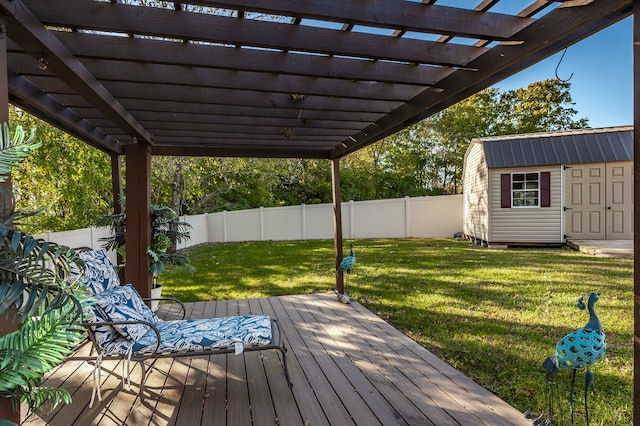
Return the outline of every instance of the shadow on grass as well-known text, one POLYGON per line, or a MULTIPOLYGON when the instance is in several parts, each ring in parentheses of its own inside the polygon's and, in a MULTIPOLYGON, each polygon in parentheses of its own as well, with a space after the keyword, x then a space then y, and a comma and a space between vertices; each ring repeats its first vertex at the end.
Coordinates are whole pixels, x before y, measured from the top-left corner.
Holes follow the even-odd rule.
MULTIPOLYGON (((357 262, 349 281, 352 295, 372 311, 458 369, 521 410, 542 411, 546 404, 546 383, 541 361, 553 353, 557 341, 567 333, 585 325, 589 316, 575 307, 577 298, 592 291, 602 292, 602 296, 596 307, 607 336, 608 352, 604 360, 593 367, 596 377, 591 393, 592 424, 630 424, 632 416, 631 399, 633 360, 631 341, 633 319, 632 294, 633 260, 598 258, 564 249, 525 249, 491 250, 459 241, 441 239, 437 240, 361 240, 354 242, 357 262)), ((198 247, 190 250, 192 263, 198 270, 193 276, 185 276, 172 269, 164 276, 166 295, 188 300, 234 299, 332 291, 335 284, 333 241, 243 243, 198 247)), ((568 372, 562 370, 559 381, 568 376, 568 372)))

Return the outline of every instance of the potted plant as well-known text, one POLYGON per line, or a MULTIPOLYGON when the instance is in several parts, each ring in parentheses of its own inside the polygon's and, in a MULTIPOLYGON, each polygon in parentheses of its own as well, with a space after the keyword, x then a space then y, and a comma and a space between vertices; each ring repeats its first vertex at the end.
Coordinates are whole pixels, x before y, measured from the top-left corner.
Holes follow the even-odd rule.
MULTIPOLYGON (((4 406, 0 416, 2 424, 12 424, 20 421, 19 407, 21 402, 27 403, 29 415, 45 405, 52 408, 61 401, 71 403, 71 395, 64 389, 41 387, 40 382, 45 373, 62 362, 76 344, 84 338, 81 326, 82 310, 90 297, 86 287, 82 282, 81 274, 71 272, 73 264, 82 271, 83 263, 71 249, 33 237, 20 229, 21 222, 33 213, 16 212, 13 192, 0 187, 0 315, 3 321, 14 322, 13 330, 0 337, 0 396, 11 400, 14 412, 8 412, 4 406)), ((2 137, 0 141, 0 181, 5 181, 14 166, 41 145, 34 140, 34 131, 26 141, 24 132, 19 125, 15 130, 13 140, 9 139, 9 129, 6 123, 2 126, 2 137)))
MULTIPOLYGON (((151 220, 151 244, 146 251, 150 258, 149 270, 153 275, 152 298, 157 299, 161 298, 162 286, 157 282, 157 278, 164 273, 166 264, 176 265, 191 272, 195 270, 191 265, 189 257, 176 251, 176 245, 191 238, 188 230, 192 227, 188 222, 180 221, 177 213, 168 206, 151 206, 150 216, 151 220)), ((112 215, 103 216, 98 222, 98 226, 105 226, 111 228, 111 236, 101 239, 106 243, 102 246, 108 250, 114 250, 121 255, 126 264, 126 213, 120 213, 112 215)), ((158 301, 154 299, 151 308, 157 310, 158 301)))

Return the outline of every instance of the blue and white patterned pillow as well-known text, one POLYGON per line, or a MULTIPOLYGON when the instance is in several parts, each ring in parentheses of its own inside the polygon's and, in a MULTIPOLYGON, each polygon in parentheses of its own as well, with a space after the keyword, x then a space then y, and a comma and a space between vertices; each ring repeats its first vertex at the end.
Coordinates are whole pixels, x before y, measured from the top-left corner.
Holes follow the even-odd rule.
MULTIPOLYGON (((159 320, 155 314, 147 307, 135 289, 130 283, 125 285, 113 288, 95 296, 97 303, 107 316, 110 321, 145 321, 156 324, 159 320)), ((114 325, 114 328, 124 337, 135 342, 142 338, 149 330, 149 326, 142 324, 126 324, 124 325, 114 325)))
MULTIPOLYGON (((98 346, 102 348, 110 344, 116 340, 119 335, 115 328, 110 325, 99 325, 93 327, 94 335, 98 346)), ((99 310, 94 308, 90 308, 89 317, 88 322, 93 323, 109 322, 109 318, 104 318, 99 310)))
POLYGON ((90 288, 94 294, 99 294, 120 285, 120 281, 115 268, 104 249, 100 249, 94 251, 80 252, 79 256, 85 263, 85 273, 84 278, 85 282, 90 288))

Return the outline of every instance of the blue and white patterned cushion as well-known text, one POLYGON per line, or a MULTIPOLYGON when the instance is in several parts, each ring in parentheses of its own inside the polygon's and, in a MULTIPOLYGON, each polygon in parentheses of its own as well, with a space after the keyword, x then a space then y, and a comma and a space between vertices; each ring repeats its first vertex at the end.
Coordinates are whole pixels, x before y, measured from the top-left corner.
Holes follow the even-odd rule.
MULTIPOLYGON (((159 321, 155 314, 147 307, 135 289, 130 283, 125 285, 113 288, 95 296, 97 303, 111 321, 146 321, 154 324, 159 321)), ((149 326, 142 324, 126 324, 124 325, 114 325, 114 327, 122 336, 135 342, 141 339, 150 330, 149 326)))
POLYGON ((101 249, 93 251, 81 252, 77 255, 85 262, 85 282, 90 288, 94 294, 98 294, 120 285, 120 281, 116 269, 104 249, 101 249))
MULTIPOLYGON (((159 321, 155 325, 161 334, 161 343, 157 352, 174 352, 195 351, 219 348, 232 348, 235 343, 241 343, 246 346, 265 346, 270 344, 272 339, 271 321, 269 316, 263 315, 251 315, 189 320, 159 321)), ((147 334, 133 344, 133 353, 142 354, 152 353, 155 349, 157 337, 152 329, 147 334)), ((126 355, 131 345, 131 341, 120 337, 103 347, 105 355, 126 355)))
MULTIPOLYGON (((114 327, 110 325, 100 325, 98 326, 94 326, 94 335, 96 339, 97 344, 101 347, 105 346, 115 341, 120 335, 114 327)), ((107 322, 110 320, 107 318, 103 318, 102 313, 98 310, 94 308, 90 308, 88 314, 88 322, 94 323, 107 322)))

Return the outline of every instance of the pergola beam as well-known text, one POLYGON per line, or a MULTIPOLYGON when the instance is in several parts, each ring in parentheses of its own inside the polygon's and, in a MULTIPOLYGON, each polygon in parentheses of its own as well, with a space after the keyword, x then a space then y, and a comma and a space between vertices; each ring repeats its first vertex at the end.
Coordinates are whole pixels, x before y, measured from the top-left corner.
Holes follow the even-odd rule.
POLYGON ((301 148, 295 145, 284 147, 281 150, 271 146, 269 148, 249 147, 237 147, 232 145, 222 144, 219 146, 209 144, 203 145, 194 145, 186 144, 183 146, 168 145, 162 146, 155 146, 153 150, 154 155, 179 156, 188 156, 193 157, 204 156, 227 157, 235 157, 242 156, 256 158, 291 158, 292 152, 297 158, 304 159, 331 159, 323 150, 301 148))
MULTIPOLYGON (((299 109, 281 108, 272 108, 268 109, 237 105, 218 105, 214 104, 198 105, 180 102, 166 101, 161 103, 142 99, 125 99, 122 103, 144 126, 146 121, 160 120, 198 123, 203 122, 209 122, 213 123, 222 120, 235 119, 238 123, 242 120, 247 120, 258 123, 262 120, 272 120, 276 121, 284 119, 289 120, 293 116, 304 120, 313 121, 324 120, 338 122, 343 121, 350 123, 375 122, 383 113, 369 112, 358 112, 350 111, 348 115, 341 111, 325 110, 303 110, 301 115, 299 109)), ((90 107, 73 106, 73 110, 90 120, 98 125, 100 119, 104 119, 104 115, 90 107)))
POLYGON ((57 36, 73 54, 80 58, 115 59, 134 62, 155 63, 167 63, 169 57, 172 64, 196 67, 263 72, 278 74, 309 76, 323 75, 335 79, 357 80, 414 85, 432 85, 455 70, 449 67, 419 66, 399 62, 367 61, 351 58, 279 52, 265 50, 239 49, 213 45, 174 43, 149 39, 120 37, 72 32, 60 32, 57 36))
MULTIPOLYGON (((83 59, 83 65, 100 81, 105 82, 112 81, 150 84, 156 86, 161 85, 240 90, 251 92, 275 92, 288 94, 301 94, 305 96, 337 96, 356 99, 402 101, 411 98, 424 89, 425 85, 414 85, 383 83, 373 85, 364 81, 304 76, 284 75, 261 72, 252 72, 232 70, 223 70, 182 65, 151 64, 136 62, 124 62, 119 60, 83 59)), ((49 73, 40 69, 32 59, 24 54, 10 54, 11 66, 18 73, 28 75, 34 82, 49 86, 55 82, 47 83, 45 79, 56 79, 49 73)))
MULTIPOLYGON (((130 97, 140 99, 162 101, 166 99, 171 99, 175 102, 206 104, 216 104, 232 106, 245 106, 269 109, 280 108, 289 109, 296 117, 299 110, 326 110, 352 112, 388 113, 400 106, 403 101, 372 100, 324 96, 310 96, 299 102, 293 100, 291 94, 274 92, 257 92, 189 86, 159 85, 148 83, 139 83, 115 81, 105 81, 104 85, 115 95, 123 99, 130 97)), ((50 87, 56 91, 57 96, 68 104, 67 100, 73 102, 72 98, 79 96, 72 93, 61 84, 52 81, 50 87)))
POLYGON ((407 31, 448 34, 472 38, 485 38, 506 39, 531 23, 530 19, 521 18, 495 13, 480 13, 458 8, 401 1, 376 0, 304 0, 295 2, 283 0, 192 0, 191 4, 232 9, 240 9, 272 14, 339 22, 348 22, 352 24, 407 31))
POLYGON ((30 54, 45 67, 62 78, 67 85, 86 98, 92 99, 95 107, 128 132, 133 136, 150 143, 152 138, 95 78, 68 50, 62 43, 53 36, 20 0, 0 0, 0 12, 5 18, 8 33, 12 39, 19 39, 21 47, 30 54))
POLYGON ((404 61, 411 63, 427 63, 448 66, 463 67, 471 61, 486 52, 487 48, 455 44, 446 44, 430 41, 397 38, 392 40, 388 36, 354 32, 339 32, 329 29, 262 21, 251 21, 211 15, 184 12, 177 14, 173 11, 157 8, 145 8, 120 4, 90 2, 79 0, 49 0, 46 5, 40 2, 28 3, 46 25, 115 32, 126 34, 131 33, 148 36, 169 37, 179 40, 187 40, 283 50, 347 56, 380 60, 404 61), (70 7, 75 11, 71 17, 66 10, 70 7))
MULTIPOLYGON (((341 120, 329 120, 308 118, 308 114, 303 110, 299 118, 294 114, 289 113, 287 117, 278 118, 274 117, 234 115, 218 116, 219 115, 191 114, 180 112, 173 113, 169 112, 158 112, 142 111, 135 113, 138 120, 151 132, 164 129, 189 129, 214 130, 217 125, 238 125, 245 126, 246 133, 253 133, 249 127, 253 126, 262 127, 268 126, 281 129, 285 127, 299 126, 307 128, 332 129, 360 129, 367 120, 353 119, 349 121, 345 119, 341 120)), ((95 118, 90 121, 100 128, 109 127, 112 123, 106 119, 95 118)), ((376 119, 372 117, 368 122, 372 122, 376 119)))
POLYGON ((83 117, 79 115, 49 95, 44 93, 25 78, 9 70, 8 75, 8 84, 11 101, 26 111, 39 114, 41 119, 53 125, 101 150, 108 146, 109 152, 123 153, 123 147, 110 136, 94 126, 83 117))

